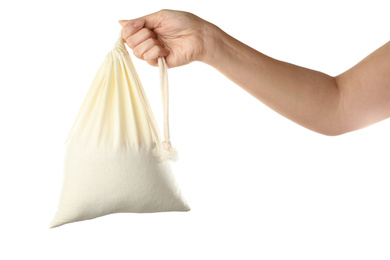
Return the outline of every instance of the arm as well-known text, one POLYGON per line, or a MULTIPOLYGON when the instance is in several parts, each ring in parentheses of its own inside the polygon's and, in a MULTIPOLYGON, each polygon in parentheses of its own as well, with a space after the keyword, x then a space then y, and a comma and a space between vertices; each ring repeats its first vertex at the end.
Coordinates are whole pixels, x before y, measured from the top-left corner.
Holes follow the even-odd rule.
POLYGON ((327 135, 337 135, 356 130, 390 117, 390 41, 349 70, 336 77, 332 77, 323 73, 273 59, 249 47, 228 35, 215 26, 210 32, 207 50, 213 50, 204 57, 203 61, 217 69, 242 88, 275 111, 295 122, 311 130, 327 135))
POLYGON ((335 77, 319 72, 274 59, 257 51, 228 35, 216 26, 189 13, 167 10, 163 10, 131 21, 119 21, 123 27, 122 36, 137 57, 144 59, 150 64, 156 66, 158 56, 165 56, 169 67, 180 66, 196 60, 209 64, 218 70, 246 91, 278 113, 307 128, 326 135, 338 135, 361 128, 390 117, 390 41, 349 70, 335 77))

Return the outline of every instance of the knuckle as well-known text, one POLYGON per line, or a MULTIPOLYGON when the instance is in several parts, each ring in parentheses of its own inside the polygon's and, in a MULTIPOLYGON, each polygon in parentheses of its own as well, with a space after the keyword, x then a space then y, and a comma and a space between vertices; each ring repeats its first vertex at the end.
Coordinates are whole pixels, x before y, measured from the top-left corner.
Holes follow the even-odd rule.
POLYGON ((143 57, 145 60, 149 60, 153 59, 153 55, 154 56, 152 52, 152 49, 150 50, 143 55, 143 57))
POLYGON ((138 58, 143 59, 143 55, 141 51, 139 49, 135 48, 133 51, 133 54, 138 58))
POLYGON ((152 38, 156 38, 157 37, 155 33, 151 30, 147 28, 144 29, 147 29, 147 35, 152 38))
POLYGON ((145 43, 149 45, 155 45, 155 42, 153 38, 149 38, 145 40, 145 43))
POLYGON ((152 60, 146 60, 148 63, 149 64, 153 66, 157 66, 158 63, 156 59, 152 60))
POLYGON ((126 39, 131 36, 131 28, 130 30, 129 26, 126 25, 126 26, 122 28, 122 30, 121 34, 122 38, 126 39))
POLYGON ((128 41, 126 41, 129 46, 129 47, 133 49, 135 47, 135 43, 133 38, 131 37, 130 37, 126 40, 128 41))
POLYGON ((152 40, 154 44, 154 45, 158 46, 162 46, 162 43, 158 40, 153 38, 152 40))
POLYGON ((161 48, 161 46, 155 45, 156 46, 153 46, 152 50, 154 50, 152 51, 156 53, 160 52, 161 48))
POLYGON ((132 23, 130 23, 126 25, 122 28, 121 34, 122 38, 127 39, 132 36, 137 34, 144 29, 147 29, 145 28, 138 29, 133 26, 132 23))
POLYGON ((157 37, 155 33, 151 30, 147 28, 142 28, 139 32, 140 37, 145 38, 155 38, 157 37))
POLYGON ((154 38, 149 38, 146 40, 144 41, 149 45, 154 47, 157 46, 163 46, 163 44, 158 40, 154 38))
POLYGON ((127 38, 127 42, 130 48, 134 48, 135 47, 139 44, 146 42, 150 44, 154 43, 155 42, 150 42, 151 39, 155 39, 156 37, 154 33, 150 30, 146 28, 144 28, 139 31, 131 36, 127 38))
POLYGON ((158 53, 161 53, 163 49, 163 47, 159 45, 158 45, 156 46, 155 47, 157 52, 158 50, 158 53))
POLYGON ((160 54, 161 54, 161 49, 163 49, 159 46, 153 46, 150 50, 143 55, 144 59, 146 60, 150 60, 157 59, 160 54))
POLYGON ((150 34, 150 30, 149 29, 144 27, 145 28, 142 28, 139 32, 145 35, 149 35, 150 34))

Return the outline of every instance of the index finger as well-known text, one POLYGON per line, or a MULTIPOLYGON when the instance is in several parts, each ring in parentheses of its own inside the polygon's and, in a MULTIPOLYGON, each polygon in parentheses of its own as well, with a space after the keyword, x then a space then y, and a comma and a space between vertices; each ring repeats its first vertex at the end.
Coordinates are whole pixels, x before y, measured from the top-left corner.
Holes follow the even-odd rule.
POLYGON ((121 33, 122 38, 126 41, 127 41, 127 39, 133 35, 141 29, 142 29, 145 23, 145 20, 128 21, 122 20, 118 22, 123 26, 121 33))

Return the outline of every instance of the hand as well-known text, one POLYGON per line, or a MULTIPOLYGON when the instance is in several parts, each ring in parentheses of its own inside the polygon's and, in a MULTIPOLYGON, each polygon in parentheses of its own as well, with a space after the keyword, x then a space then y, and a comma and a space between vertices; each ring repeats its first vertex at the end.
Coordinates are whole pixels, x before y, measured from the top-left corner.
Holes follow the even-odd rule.
POLYGON ((137 19, 129 20, 120 20, 119 22, 123 28, 122 31, 122 37, 128 46, 132 49, 135 56, 146 61, 153 66, 158 66, 158 57, 166 57, 167 67, 174 67, 184 65, 194 61, 202 61, 206 54, 206 43, 205 34, 213 25, 190 13, 180 11, 162 10, 137 19))

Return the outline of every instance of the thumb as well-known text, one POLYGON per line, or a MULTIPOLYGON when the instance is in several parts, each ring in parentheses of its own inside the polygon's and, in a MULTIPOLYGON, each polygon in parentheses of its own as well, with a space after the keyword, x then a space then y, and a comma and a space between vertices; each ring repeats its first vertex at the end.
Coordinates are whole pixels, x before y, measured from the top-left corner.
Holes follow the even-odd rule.
POLYGON ((152 13, 145 16, 130 20, 120 20, 118 21, 121 26, 123 27, 127 25, 131 22, 131 24, 132 22, 134 27, 145 27, 152 30, 158 27, 164 17, 164 15, 162 11, 157 12, 153 13, 152 13))
POLYGON ((128 20, 120 20, 118 21, 121 26, 123 27, 130 21, 128 20))
POLYGON ((118 21, 121 26, 123 27, 127 25, 128 23, 131 27, 131 25, 134 27, 143 27, 143 26, 145 22, 144 20, 138 19, 136 20, 120 20, 118 21))

